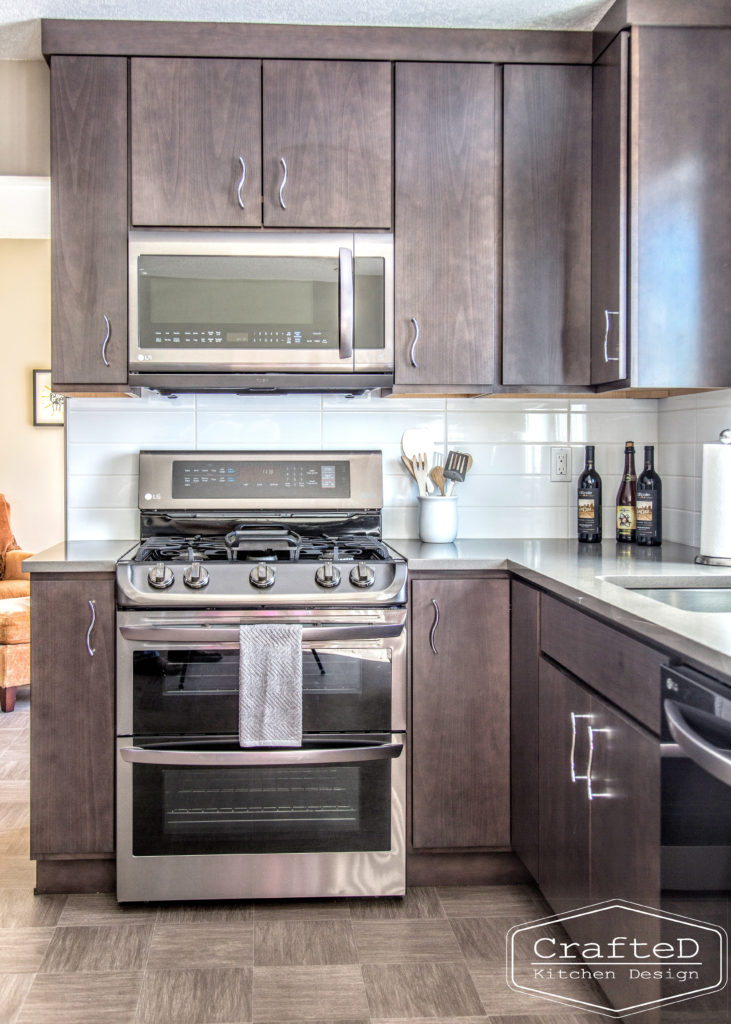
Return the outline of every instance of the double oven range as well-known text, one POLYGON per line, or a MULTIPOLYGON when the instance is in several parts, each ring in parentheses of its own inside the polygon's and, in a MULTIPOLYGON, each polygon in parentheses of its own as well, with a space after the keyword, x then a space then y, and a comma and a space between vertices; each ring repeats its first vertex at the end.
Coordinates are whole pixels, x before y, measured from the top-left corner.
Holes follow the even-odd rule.
POLYGON ((405 890, 406 647, 406 563, 382 541, 382 469, 380 452, 142 452, 139 461, 140 543, 117 566, 117 897, 121 901, 380 895, 401 895, 405 890), (264 622, 302 625, 302 745, 294 748, 244 748, 238 743, 240 627, 264 622))

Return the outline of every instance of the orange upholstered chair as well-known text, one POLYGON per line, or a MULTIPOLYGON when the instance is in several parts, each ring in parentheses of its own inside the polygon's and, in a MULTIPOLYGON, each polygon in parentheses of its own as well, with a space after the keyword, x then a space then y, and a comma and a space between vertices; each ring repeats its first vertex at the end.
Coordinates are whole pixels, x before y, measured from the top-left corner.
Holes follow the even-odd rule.
POLYGON ((0 494, 0 708, 4 712, 13 710, 18 686, 27 685, 30 681, 30 575, 21 571, 21 563, 30 553, 19 549, 10 526, 10 507, 4 496, 0 494))

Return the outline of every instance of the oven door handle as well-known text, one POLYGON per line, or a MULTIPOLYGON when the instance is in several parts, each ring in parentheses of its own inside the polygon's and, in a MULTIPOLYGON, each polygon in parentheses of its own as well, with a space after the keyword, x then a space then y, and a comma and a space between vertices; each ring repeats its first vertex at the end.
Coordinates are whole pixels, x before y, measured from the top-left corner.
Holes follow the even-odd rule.
MULTIPOLYGON (((238 643, 240 635, 238 626, 232 627, 209 626, 205 624, 194 626, 154 625, 121 625, 119 630, 122 637, 129 640, 146 641, 158 644, 167 643, 238 643)), ((322 643, 328 641, 357 640, 375 640, 400 636, 404 628, 404 623, 389 624, 379 623, 312 627, 304 626, 302 632, 302 642, 322 643)))
POLYGON ((670 733, 682 751, 702 769, 727 785, 731 785, 731 756, 726 752, 715 747, 700 735, 691 727, 682 713, 680 706, 674 701, 665 699, 664 709, 670 733))
POLYGON ((295 765, 323 765, 385 760, 399 757, 403 750, 403 743, 385 743, 380 745, 360 747, 311 750, 297 748, 287 749, 243 749, 239 751, 204 751, 127 747, 119 748, 122 760, 134 764, 198 767, 261 767, 295 765))

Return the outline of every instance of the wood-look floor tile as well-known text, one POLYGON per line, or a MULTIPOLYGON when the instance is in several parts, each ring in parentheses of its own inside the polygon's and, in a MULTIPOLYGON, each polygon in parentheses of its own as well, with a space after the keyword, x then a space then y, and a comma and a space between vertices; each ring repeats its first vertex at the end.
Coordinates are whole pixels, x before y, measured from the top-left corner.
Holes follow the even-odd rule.
POLYGON ((391 919, 416 919, 445 918, 445 912, 435 887, 410 887, 403 897, 367 897, 349 900, 352 920, 391 919))
POLYGON ((158 905, 157 923, 162 924, 179 924, 192 925, 217 923, 222 924, 234 924, 253 920, 253 903, 246 901, 191 901, 179 903, 162 903, 158 905))
POLYGON ((6 829, 0 830, 0 855, 7 856, 7 855, 21 857, 29 858, 30 854, 30 846, 29 825, 23 825, 15 828, 6 829))
POLYGON ((314 966, 330 964, 357 964, 359 960, 350 920, 334 920, 276 921, 256 921, 254 929, 254 966, 284 967, 289 966, 314 966))
POLYGON ((380 922, 354 922, 353 927, 360 963, 405 963, 421 961, 458 961, 462 954, 449 920, 415 920, 380 922))
POLYGON ((100 1024, 133 1024, 142 977, 141 973, 120 973, 105 974, 36 975, 14 1024, 100 1024))
POLYGON ((4 780, 0 785, 0 800, 4 803, 24 803, 29 809, 30 793, 30 783, 28 779, 14 780, 4 780))
POLYGON ((254 902, 254 914, 255 920, 310 920, 315 919, 326 920, 342 918, 350 918, 350 912, 349 901, 345 899, 288 899, 286 900, 263 900, 254 902))
POLYGON ((514 918, 513 925, 551 914, 551 910, 544 901, 538 890, 528 885, 496 885, 493 886, 438 887, 437 892, 448 917, 474 917, 509 916, 514 918))
POLYGON ((469 918, 451 918, 451 924, 463 955, 469 964, 479 964, 483 961, 504 964, 506 955, 506 933, 517 923, 513 917, 469 918))
POLYGON ((137 1014, 138 1024, 235 1024, 251 1021, 252 968, 230 969, 212 969, 147 971, 144 976, 137 1014))
POLYGON ((0 878, 3 888, 19 888, 25 891, 32 891, 35 885, 35 862, 30 860, 27 855, 0 854, 0 878))
POLYGON ((40 973, 71 973, 82 972, 89 973, 119 971, 124 972, 144 970, 152 932, 151 925, 121 925, 117 927, 73 926, 56 928, 40 968, 40 973))
POLYGON ((33 973, 37 971, 43 959, 54 932, 54 927, 26 927, 22 928, 0 929, 0 947, 3 951, 5 963, 10 973, 33 973))
POLYGON ((161 924, 157 922, 150 944, 147 965, 148 970, 158 970, 180 968, 238 968, 251 966, 253 961, 253 922, 247 921, 231 924, 203 923, 190 927, 177 924, 161 924))
POLYGON ((0 888, 0 928, 14 928, 52 926, 56 924, 67 899, 66 895, 46 895, 34 896, 32 888, 26 889, 0 888))
POLYGON ((465 964, 461 962, 451 963, 365 964, 362 969, 372 1017, 377 1018, 461 1017, 484 1016, 485 1012, 474 984, 465 964))
MULTIPOLYGON (((408 1024, 492 1024, 492 1019, 485 1016, 455 1017, 432 1017, 408 1018, 408 1024)), ((393 1018, 389 1019, 371 1018, 370 1024, 403 1024, 403 1019, 393 1018)))
POLYGON ((33 983, 33 974, 0 974, 0 1023, 5 1024, 10 1024, 16 1020, 19 1011, 33 983))
POLYGON ((64 926, 112 926, 134 924, 149 924, 157 918, 158 908, 154 905, 138 904, 120 905, 112 894, 75 894, 69 896, 60 916, 58 924, 64 926))
POLYGON ((341 1019, 367 1019, 369 1015, 368 1002, 360 967, 353 965, 331 965, 323 967, 254 967, 253 1005, 255 1022, 319 1021, 341 1019))
MULTIPOLYGON (((509 1016, 511 1019, 522 1014, 534 1018, 538 1016, 554 1017, 584 1011, 576 1011, 572 1007, 523 992, 514 991, 507 985, 505 965, 489 964, 485 962, 480 966, 470 965, 470 972, 488 1017, 509 1016)), ((597 992, 580 982, 570 981, 560 983, 557 979, 554 992, 576 998, 588 999, 593 1002, 600 1002, 600 997, 597 992)), ((583 1014, 593 1018, 595 1014, 583 1014)))
MULTIPOLYGON (((535 1015, 531 1014, 505 1015, 491 1016, 486 1020, 491 1024, 597 1024, 608 1019, 592 1013, 576 1013, 561 1008, 559 1004, 555 1004, 555 1009, 551 1010, 550 1005, 546 1001, 545 1005, 550 1010, 547 1016, 544 1009, 535 1015)), ((703 1024, 711 1024, 711 1021, 704 1021, 703 1024)))

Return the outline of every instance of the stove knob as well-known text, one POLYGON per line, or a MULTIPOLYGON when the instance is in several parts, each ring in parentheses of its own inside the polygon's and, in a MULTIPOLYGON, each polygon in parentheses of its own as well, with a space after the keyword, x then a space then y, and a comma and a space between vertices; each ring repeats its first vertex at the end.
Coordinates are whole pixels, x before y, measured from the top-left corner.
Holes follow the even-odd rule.
POLYGON ((183 581, 186 586, 195 589, 201 589, 208 585, 209 581, 209 574, 206 568, 200 562, 196 561, 183 571, 183 581))
POLYGON ((250 583, 257 588, 264 589, 270 588, 275 583, 275 570, 265 562, 261 562, 251 570, 249 577, 250 583))
POLYGON ((334 588, 339 585, 341 578, 340 570, 334 565, 332 561, 326 561, 319 566, 315 574, 315 580, 318 585, 324 588, 334 588))
POLYGON ((349 577, 351 584, 357 587, 365 589, 373 585, 375 578, 375 571, 371 566, 364 562, 359 562, 351 571, 349 577))
POLYGON ((148 582, 151 587, 158 589, 166 589, 172 585, 174 581, 174 576, 172 570, 162 562, 157 562, 148 572, 148 582))

